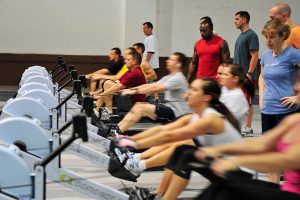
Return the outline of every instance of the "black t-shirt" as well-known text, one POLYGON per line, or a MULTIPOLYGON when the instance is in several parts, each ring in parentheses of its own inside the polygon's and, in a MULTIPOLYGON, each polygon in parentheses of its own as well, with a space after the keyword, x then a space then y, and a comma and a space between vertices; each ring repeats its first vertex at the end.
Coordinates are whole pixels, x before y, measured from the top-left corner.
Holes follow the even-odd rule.
POLYGON ((112 75, 114 75, 118 73, 120 71, 124 64, 123 58, 120 58, 119 61, 115 62, 113 62, 105 69, 108 69, 112 75))

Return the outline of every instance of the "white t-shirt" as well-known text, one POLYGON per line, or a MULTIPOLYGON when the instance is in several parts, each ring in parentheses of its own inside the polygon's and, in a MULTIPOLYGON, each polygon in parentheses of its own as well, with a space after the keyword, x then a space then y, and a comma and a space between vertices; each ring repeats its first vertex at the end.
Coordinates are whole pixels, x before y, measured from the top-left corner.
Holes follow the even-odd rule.
MULTIPOLYGON (((223 132, 222 132, 218 134, 205 134, 197 136, 196 138, 201 145, 206 146, 212 146, 222 144, 231 143, 239 140, 242 138, 241 135, 238 130, 236 130, 232 124, 226 119, 224 119, 225 125, 223 132)), ((200 117, 203 117, 209 114, 215 114, 220 116, 224 116, 222 114, 218 112, 214 109, 209 107, 205 109, 200 117)))
POLYGON ((249 105, 243 92, 240 88, 235 89, 233 90, 229 90, 225 87, 222 87, 222 93, 221 91, 220 101, 225 105, 238 121, 240 126, 241 127, 245 120, 247 116, 249 108, 249 105))
POLYGON ((153 34, 145 38, 144 42, 145 48, 145 50, 143 54, 143 57, 146 58, 147 54, 147 52, 153 52, 152 56, 149 62, 149 63, 153 69, 155 69, 159 68, 159 60, 158 45, 157 40, 153 34))

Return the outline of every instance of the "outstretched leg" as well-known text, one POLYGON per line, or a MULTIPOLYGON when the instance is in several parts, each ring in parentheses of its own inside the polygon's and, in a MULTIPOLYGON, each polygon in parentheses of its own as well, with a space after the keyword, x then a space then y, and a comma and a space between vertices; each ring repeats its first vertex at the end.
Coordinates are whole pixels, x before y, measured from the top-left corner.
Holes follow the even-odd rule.
POLYGON ((177 147, 183 145, 189 145, 194 146, 194 142, 191 140, 184 140, 186 141, 182 141, 173 143, 166 149, 145 160, 145 162, 146 168, 150 168, 155 167, 165 166, 177 147))
POLYGON ((189 154, 197 149, 197 147, 196 146, 188 145, 181 145, 175 149, 166 166, 165 174, 164 175, 162 181, 161 181, 157 190, 157 193, 163 195, 164 199, 176 199, 177 197, 183 190, 186 186, 188 184, 191 171, 190 169, 179 169, 178 166, 182 165, 186 165, 185 161, 189 160, 191 158, 186 158, 185 154, 189 154))
POLYGON ((143 116, 147 116, 154 120, 158 117, 157 116, 155 113, 155 105, 154 105, 147 103, 136 103, 133 107, 126 115, 120 123, 118 124, 119 128, 123 133, 131 127, 140 120, 143 116))
POLYGON ((165 144, 158 146, 152 147, 148 149, 140 154, 140 159, 143 160, 150 158, 155 155, 161 152, 166 149, 172 145, 172 143, 167 143, 169 144, 165 144))

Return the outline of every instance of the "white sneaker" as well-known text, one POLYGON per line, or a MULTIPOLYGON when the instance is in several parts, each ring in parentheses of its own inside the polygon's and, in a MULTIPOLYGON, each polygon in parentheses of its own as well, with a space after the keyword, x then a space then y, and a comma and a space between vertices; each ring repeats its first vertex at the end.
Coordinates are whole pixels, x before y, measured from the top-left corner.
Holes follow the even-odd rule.
POLYGON ((137 153, 129 152, 128 151, 127 155, 129 159, 133 159, 139 161, 140 161, 139 155, 137 153))
POLYGON ((133 159, 128 159, 124 167, 132 173, 133 175, 138 176, 145 170, 141 168, 139 164, 140 162, 139 160, 133 159))

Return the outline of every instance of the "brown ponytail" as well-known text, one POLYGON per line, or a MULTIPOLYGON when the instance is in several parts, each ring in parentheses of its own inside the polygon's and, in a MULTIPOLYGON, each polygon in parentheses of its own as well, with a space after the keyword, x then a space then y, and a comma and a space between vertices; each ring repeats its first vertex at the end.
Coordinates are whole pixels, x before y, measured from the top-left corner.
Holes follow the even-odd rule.
POLYGON ((212 98, 210 102, 210 106, 226 117, 231 124, 240 132, 240 128, 238 122, 231 112, 228 109, 223 103, 219 101, 220 96, 221 94, 221 90, 217 82, 212 79, 208 78, 202 78, 202 79, 204 82, 203 88, 202 88, 204 93, 208 95, 211 95, 212 98))
POLYGON ((227 64, 222 64, 222 66, 231 68, 230 69, 230 73, 234 76, 238 76, 239 78, 239 85, 244 89, 245 89, 248 94, 252 97, 254 97, 255 89, 253 84, 249 78, 246 75, 243 69, 240 65, 236 64, 233 64, 229 63, 227 64))

